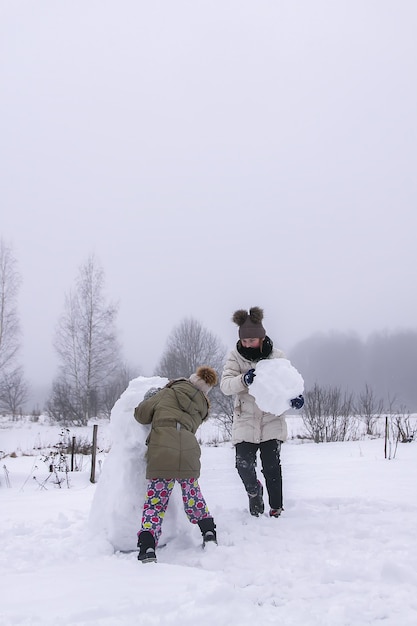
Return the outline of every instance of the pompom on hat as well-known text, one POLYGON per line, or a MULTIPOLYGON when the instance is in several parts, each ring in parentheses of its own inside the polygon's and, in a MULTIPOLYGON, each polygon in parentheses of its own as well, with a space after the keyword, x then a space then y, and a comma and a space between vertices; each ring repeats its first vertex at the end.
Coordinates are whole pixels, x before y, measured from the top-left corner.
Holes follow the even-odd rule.
POLYGON ((208 366, 200 366, 189 378, 190 382, 201 391, 206 394, 210 391, 210 389, 216 385, 218 381, 217 373, 214 369, 208 366))
POLYGON ((236 310, 231 320, 239 326, 239 339, 258 338, 265 339, 266 332, 262 324, 263 316, 263 309, 256 307, 249 308, 249 313, 245 310, 236 310))

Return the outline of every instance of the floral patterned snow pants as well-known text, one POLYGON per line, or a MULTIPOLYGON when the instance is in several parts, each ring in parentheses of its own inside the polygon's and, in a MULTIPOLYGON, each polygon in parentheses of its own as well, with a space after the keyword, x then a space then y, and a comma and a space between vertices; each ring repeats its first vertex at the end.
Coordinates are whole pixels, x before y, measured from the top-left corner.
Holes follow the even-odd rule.
MULTIPOLYGON (((157 478, 149 480, 148 485, 146 499, 144 504, 141 527, 141 531, 147 531, 151 532, 157 543, 161 533, 161 528, 163 520, 176 479, 160 479, 157 478)), ((191 523, 196 524, 204 518, 211 517, 197 480, 193 478, 177 480, 181 487, 183 504, 186 515, 191 523)))

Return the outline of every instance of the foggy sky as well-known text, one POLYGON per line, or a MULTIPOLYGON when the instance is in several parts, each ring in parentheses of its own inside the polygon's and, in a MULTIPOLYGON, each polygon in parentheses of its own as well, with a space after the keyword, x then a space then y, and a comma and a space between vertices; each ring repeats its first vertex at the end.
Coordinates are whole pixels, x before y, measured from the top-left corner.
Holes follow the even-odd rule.
POLYGON ((352 330, 364 336, 375 330, 416 327, 416 304, 417 10, 416 0, 300 1, 108 1, 0 1, 0 236, 12 246, 23 280, 18 303, 22 329, 22 360, 31 383, 49 383, 58 368, 52 344, 54 330, 80 266, 94 253, 104 269, 108 299, 119 302, 118 325, 126 359, 151 375, 173 327, 185 317, 195 317, 232 348, 238 333, 230 317, 236 308, 264 307, 266 331, 284 351, 315 331, 352 330))

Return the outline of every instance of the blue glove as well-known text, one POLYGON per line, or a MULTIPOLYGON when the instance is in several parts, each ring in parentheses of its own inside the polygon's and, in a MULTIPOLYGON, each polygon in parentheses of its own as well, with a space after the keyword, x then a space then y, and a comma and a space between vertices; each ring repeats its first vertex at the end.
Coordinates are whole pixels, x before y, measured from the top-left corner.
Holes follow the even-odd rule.
POLYGON ((245 373, 243 377, 244 383, 248 386, 253 383, 254 377, 256 376, 254 368, 250 369, 245 373))
POLYGON ((296 409, 300 409, 303 407, 304 403, 304 399, 302 395, 299 395, 299 396, 295 398, 290 400, 291 407, 296 409))

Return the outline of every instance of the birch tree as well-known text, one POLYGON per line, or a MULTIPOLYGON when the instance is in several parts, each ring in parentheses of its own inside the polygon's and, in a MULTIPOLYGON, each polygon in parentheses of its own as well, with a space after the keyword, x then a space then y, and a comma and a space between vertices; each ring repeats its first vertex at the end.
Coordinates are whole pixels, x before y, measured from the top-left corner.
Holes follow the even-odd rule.
POLYGON ((28 387, 23 375, 23 369, 17 362, 17 355, 20 346, 19 342, 20 328, 17 305, 17 298, 21 280, 17 267, 17 263, 10 246, 0 239, 0 406, 2 410, 9 412, 14 416, 22 409, 22 405, 26 402, 28 387))
POLYGON ((10 365, 14 362, 19 346, 19 321, 17 311, 17 296, 20 283, 20 277, 17 270, 16 261, 9 246, 7 246, 3 240, 0 240, 0 373, 5 372, 10 365))
POLYGON ((59 321, 54 343, 60 362, 59 374, 53 385, 52 393, 47 405, 47 409, 50 415, 59 421, 86 424, 89 418, 102 414, 104 409, 106 388, 117 374, 120 367, 120 351, 115 324, 117 313, 117 306, 106 302, 104 295, 104 272, 92 255, 80 269, 75 287, 66 297, 64 311, 59 321))

